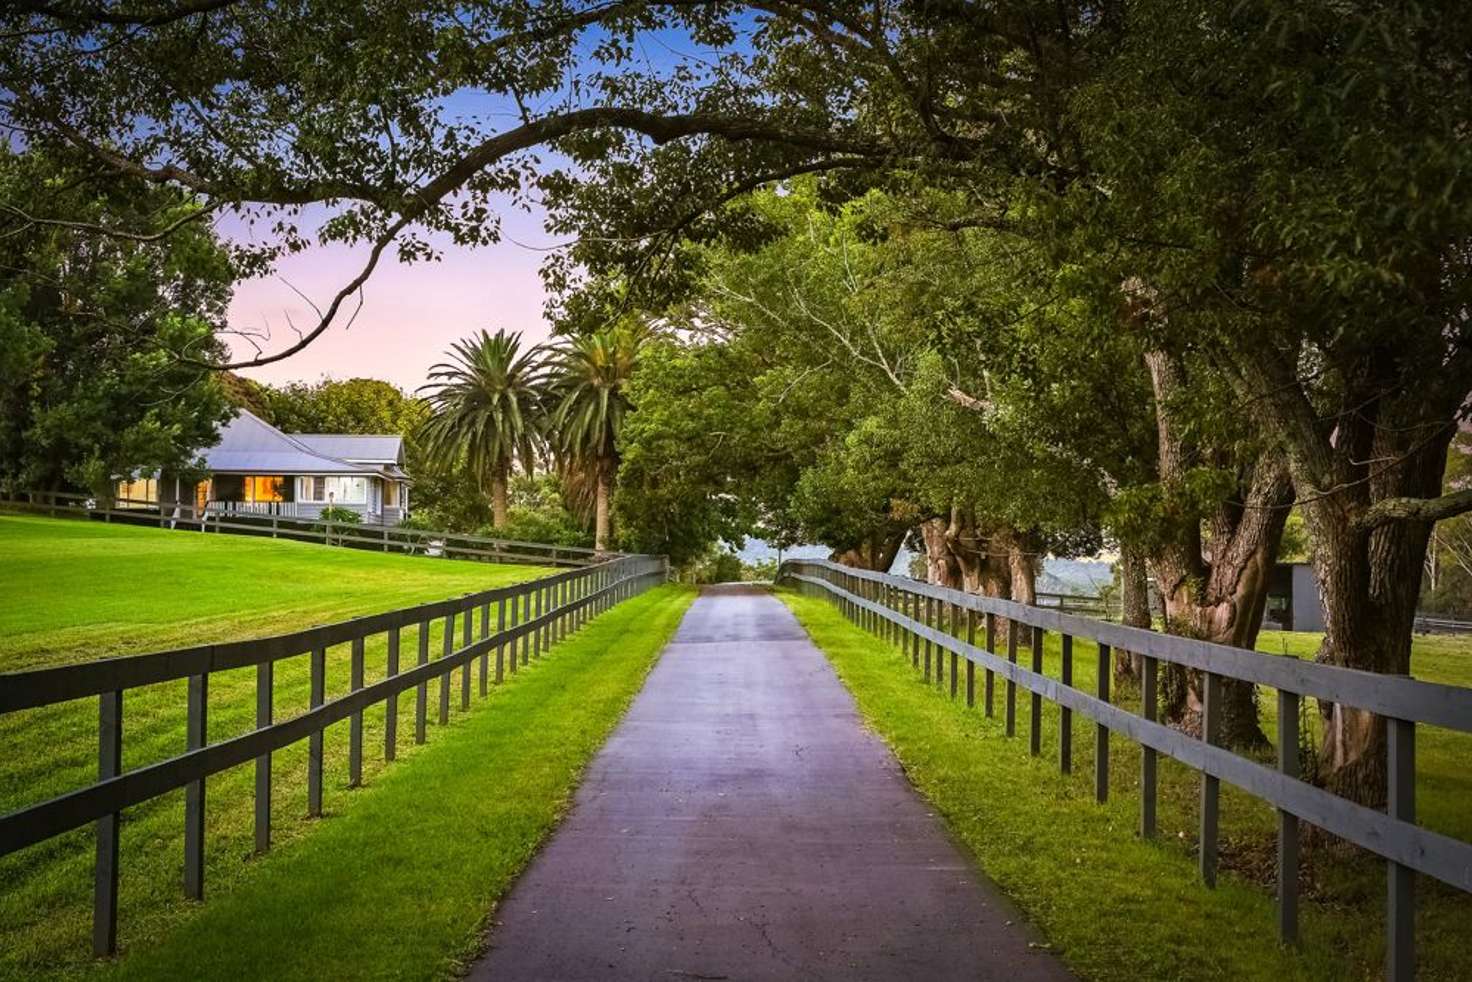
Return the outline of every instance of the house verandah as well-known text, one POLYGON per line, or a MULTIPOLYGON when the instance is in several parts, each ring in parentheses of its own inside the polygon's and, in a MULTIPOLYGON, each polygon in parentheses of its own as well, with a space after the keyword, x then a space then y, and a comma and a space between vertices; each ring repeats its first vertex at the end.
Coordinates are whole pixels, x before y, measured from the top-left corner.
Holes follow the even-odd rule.
POLYGON ((218 444, 201 452, 203 476, 172 473, 140 476, 118 483, 118 501, 159 508, 162 515, 190 519, 230 514, 315 519, 330 506, 357 512, 367 524, 398 525, 409 514, 409 477, 403 470, 402 437, 334 434, 286 434, 243 409, 222 431, 218 444))

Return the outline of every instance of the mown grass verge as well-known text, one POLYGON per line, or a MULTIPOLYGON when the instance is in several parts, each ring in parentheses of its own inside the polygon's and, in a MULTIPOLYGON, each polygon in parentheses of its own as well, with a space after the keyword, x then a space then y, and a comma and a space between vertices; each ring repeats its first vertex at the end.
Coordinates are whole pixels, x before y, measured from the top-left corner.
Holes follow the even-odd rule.
MULTIPOLYGON (((1299 950, 1279 947, 1271 880, 1274 811, 1233 788, 1222 785, 1223 873, 1215 891, 1200 885, 1195 866, 1197 777, 1181 765, 1161 760, 1158 839, 1148 842, 1137 837, 1139 748, 1118 736, 1110 742, 1111 800, 1100 806, 1092 797, 1093 723, 1075 718, 1073 775, 1058 772, 1058 708, 1045 703, 1042 754, 1035 759, 1028 752, 1029 698, 1019 690, 1017 738, 1003 735, 1001 679, 997 685, 997 718, 982 714, 982 673, 978 671, 976 709, 947 697, 947 688, 925 683, 896 649, 848 623, 827 599, 778 591, 827 655, 873 729, 889 743, 919 791, 928 798, 981 868, 1015 900, 1074 971, 1088 979, 1333 979, 1381 977, 1383 953, 1384 864, 1364 856, 1317 850, 1308 855, 1299 950)), ((1422 877, 1418 885, 1417 935, 1422 979, 1465 979, 1465 940, 1472 925, 1472 898, 1422 877)), ((1094 645, 1075 642, 1075 682, 1092 693, 1094 645)), ((1420 788, 1421 796, 1451 793, 1466 802, 1466 777, 1449 793, 1438 780, 1420 788)), ((1049 639, 1045 671, 1056 678, 1060 664, 1055 639, 1049 639)), ((1431 811, 1451 815, 1456 801, 1436 802, 1431 811)), ((1128 691, 1114 701, 1139 709, 1128 691)))
POLYGON ((695 594, 689 588, 666 586, 622 604, 594 621, 445 729, 410 762, 390 768, 364 789, 343 796, 335 813, 306 835, 249 863, 250 872, 223 895, 219 891, 151 945, 135 945, 116 962, 97 966, 95 974, 128 979, 433 979, 451 976, 477 952, 493 905, 554 826, 586 764, 623 713, 695 594))
MULTIPOLYGON (((0 671, 271 634, 518 582, 551 572, 545 568, 408 557, 267 539, 105 524, 96 521, 0 516, 0 671)), ((93 832, 85 827, 0 859, 0 978, 85 972, 89 969, 93 832)), ((0 813, 16 810, 95 781, 97 771, 97 702, 91 699, 0 715, 0 813)), ((124 945, 146 944, 192 910, 182 896, 183 794, 181 790, 128 809, 123 825, 120 938, 124 945)), ((250 766, 209 778, 206 893, 224 892, 249 872, 252 846, 253 780, 250 766)), ((129 770, 173 756, 185 748, 186 682, 181 680, 129 690, 124 699, 124 767, 129 770)), ((302 741, 274 755, 272 841, 287 843, 313 826, 305 814, 307 744, 302 741)), ((255 726, 255 669, 250 667, 211 674, 208 738, 215 743, 246 732, 255 726)), ((277 720, 297 715, 309 706, 309 661, 304 655, 277 662, 273 693, 277 720)), ((325 742, 326 809, 333 812, 347 796, 347 729, 343 723, 329 729, 325 742)), ((371 782, 383 768, 384 707, 376 704, 365 713, 365 778, 371 782)), ((327 651, 327 698, 348 692, 349 644, 327 651)), ((371 682, 387 674, 386 636, 376 634, 366 645, 366 677, 371 682)), ((412 725, 401 725, 396 746, 401 759, 415 753, 412 725)), ((412 662, 419 638, 417 627, 403 632, 403 650, 412 662)), ((414 692, 399 696, 399 719, 412 722, 414 692)), ((443 621, 430 627, 430 652, 440 654, 443 621)))

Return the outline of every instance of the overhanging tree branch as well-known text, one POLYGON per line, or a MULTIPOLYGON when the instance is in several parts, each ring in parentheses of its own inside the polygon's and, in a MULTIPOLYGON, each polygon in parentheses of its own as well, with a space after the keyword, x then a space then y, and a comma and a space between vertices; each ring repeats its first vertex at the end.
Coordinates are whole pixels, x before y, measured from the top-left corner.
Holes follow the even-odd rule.
POLYGON ((1400 497, 1384 499, 1369 507, 1354 520, 1355 527, 1362 530, 1368 530, 1399 521, 1434 523, 1472 511, 1472 487, 1433 498, 1400 497))

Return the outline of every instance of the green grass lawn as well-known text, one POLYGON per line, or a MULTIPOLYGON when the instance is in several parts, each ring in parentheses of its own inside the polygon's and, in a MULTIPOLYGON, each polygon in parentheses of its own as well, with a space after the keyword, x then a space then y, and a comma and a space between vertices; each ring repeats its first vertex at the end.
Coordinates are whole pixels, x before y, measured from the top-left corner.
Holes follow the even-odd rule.
POLYGON ((205 903, 147 946, 139 944, 107 973, 130 979, 439 979, 453 976, 478 950, 493 906, 557 822, 583 770, 624 711, 696 593, 688 587, 663 586, 610 610, 444 731, 407 766, 394 766, 364 791, 344 796, 338 810, 311 835, 257 860, 234 889, 205 903))
MULTIPOLYGON (((0 515, 0 671, 270 634, 467 593, 546 574, 548 569, 390 555, 260 538, 0 515)), ((0 977, 82 969, 90 959, 92 832, 82 828, 0 860, 0 977)), ((96 702, 80 701, 0 716, 0 812, 8 812, 90 783, 96 776, 96 702)), ((192 911, 182 897, 182 793, 176 792, 128 810, 123 827, 122 943, 144 943, 192 911)), ((244 766, 209 779, 207 895, 229 890, 253 865, 241 861, 252 849, 253 770, 244 766)), ((124 699, 124 766, 130 769, 174 755, 184 748, 185 686, 183 680, 130 690, 124 699)), ((316 824, 305 817, 305 742, 274 755, 273 842, 288 843, 316 824)), ((255 671, 249 667, 211 675, 208 737, 216 742, 254 727, 255 671)), ((276 719, 287 718, 308 708, 309 660, 299 657, 277 662, 274 690, 276 719)), ((336 810, 346 799, 346 725, 330 728, 325 742, 326 810, 336 810)), ((371 781, 381 772, 384 710, 380 704, 365 713, 365 779, 371 781)), ((327 697, 348 691, 348 645, 328 651, 327 697)), ((386 673, 386 641, 378 635, 365 646, 366 679, 372 682, 386 673)), ((401 758, 414 752, 412 723, 399 727, 397 749, 401 758)), ((399 719, 412 722, 413 691, 400 696, 399 719)), ((412 659, 418 629, 405 630, 401 648, 412 659)), ((439 655, 442 622, 431 626, 431 653, 439 655)))
POLYGON ((166 530, 78 520, 0 514, 0 595, 8 599, 0 608, 0 672, 67 662, 278 633, 486 589, 547 574, 551 569, 406 556, 239 535, 166 530))
MULTIPOLYGON (((1111 801, 1101 806, 1093 801, 1093 723, 1074 719, 1074 773, 1061 775, 1057 764, 1059 708, 1045 702, 1042 756, 1028 755, 1029 694, 1018 690, 1017 738, 1003 736, 1003 684, 998 680, 996 719, 982 714, 982 673, 978 671, 976 709, 949 700, 944 687, 925 683, 894 648, 849 624, 827 599, 779 592, 831 660, 870 725, 891 745, 916 787, 927 797, 986 873, 1017 901, 1075 972, 1092 979, 1332 979, 1381 977, 1383 958, 1384 862, 1343 850, 1309 849, 1302 881, 1301 951, 1278 947, 1273 892, 1275 812, 1227 784, 1222 786, 1222 875, 1215 891, 1199 885, 1195 862, 1199 778, 1182 764, 1160 760, 1159 838, 1148 842, 1137 837, 1140 748, 1119 736, 1110 741, 1111 801)), ((1423 727, 1418 735, 1418 808, 1423 824, 1465 840, 1472 839, 1472 736, 1423 727)), ((1422 876, 1417 884, 1420 978, 1466 979, 1465 943, 1472 934, 1472 897, 1422 876)), ((1463 639, 1418 639, 1412 667, 1418 678, 1472 685, 1472 645, 1463 639)), ((1076 641, 1074 682, 1093 693, 1095 645, 1076 641)), ((1308 635, 1267 635, 1265 650, 1310 655, 1318 640, 1308 635)), ((1060 660, 1056 636, 1045 645, 1045 672, 1057 678, 1060 660)), ((1139 711, 1138 692, 1116 692, 1114 702, 1139 711)), ((1267 734, 1274 734, 1273 699, 1261 699, 1267 734)))

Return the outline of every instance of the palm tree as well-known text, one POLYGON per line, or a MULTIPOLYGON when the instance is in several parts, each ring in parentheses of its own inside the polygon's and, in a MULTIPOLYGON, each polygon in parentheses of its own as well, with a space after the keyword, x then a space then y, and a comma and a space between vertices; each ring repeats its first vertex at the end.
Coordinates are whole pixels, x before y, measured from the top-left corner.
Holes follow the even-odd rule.
POLYGON ((595 549, 609 549, 611 526, 609 505, 619 459, 617 441, 628 406, 623 390, 636 365, 638 353, 649 332, 640 325, 625 323, 599 332, 571 338, 553 350, 551 389, 556 405, 552 418, 552 427, 560 457, 575 474, 594 486, 595 549))
POLYGON ((519 459, 526 473, 532 473, 539 436, 538 421, 545 379, 545 359, 537 347, 522 351, 520 334, 498 330, 495 335, 483 330, 476 336, 453 344, 450 360, 435 365, 428 374, 431 381, 421 388, 432 413, 421 431, 427 457, 448 469, 464 463, 491 494, 494 527, 501 528, 507 523, 507 489, 513 463, 519 459))

